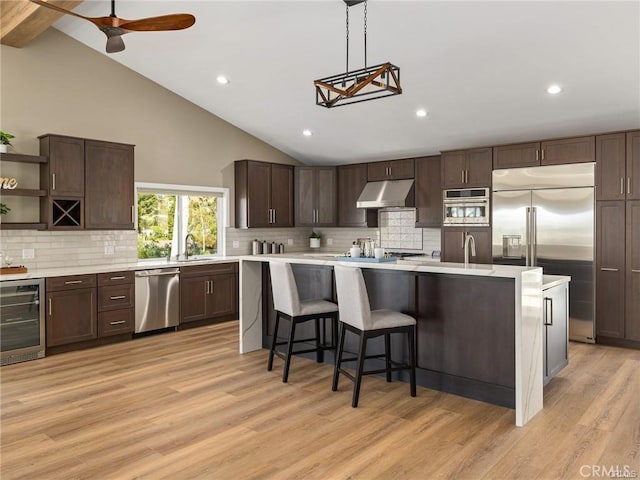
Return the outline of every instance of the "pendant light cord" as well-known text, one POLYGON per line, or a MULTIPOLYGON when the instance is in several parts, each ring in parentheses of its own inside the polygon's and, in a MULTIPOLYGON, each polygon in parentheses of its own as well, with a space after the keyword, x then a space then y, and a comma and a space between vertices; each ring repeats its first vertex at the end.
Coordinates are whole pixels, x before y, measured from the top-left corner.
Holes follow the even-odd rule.
POLYGON ((365 0, 364 5, 364 63, 365 69, 367 66, 367 8, 368 0, 365 0))
POLYGON ((346 8, 346 70, 344 71, 348 72, 349 70, 349 5, 345 2, 346 8))

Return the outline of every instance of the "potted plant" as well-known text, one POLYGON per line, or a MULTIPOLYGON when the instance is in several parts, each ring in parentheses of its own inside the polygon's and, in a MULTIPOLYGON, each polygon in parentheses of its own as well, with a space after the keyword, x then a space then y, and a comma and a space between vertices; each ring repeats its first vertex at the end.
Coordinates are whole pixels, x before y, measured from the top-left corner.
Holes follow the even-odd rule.
POLYGON ((11 139, 16 138, 12 134, 1 131, 0 132, 0 152, 5 154, 8 150, 8 146, 12 146, 10 142, 11 139))
POLYGON ((0 215, 4 215, 8 213, 11 209, 6 204, 2 203, 0 203, 0 215))
POLYGON ((320 248, 320 244, 321 234, 317 233, 313 230, 309 236, 310 242, 310 248, 320 248))

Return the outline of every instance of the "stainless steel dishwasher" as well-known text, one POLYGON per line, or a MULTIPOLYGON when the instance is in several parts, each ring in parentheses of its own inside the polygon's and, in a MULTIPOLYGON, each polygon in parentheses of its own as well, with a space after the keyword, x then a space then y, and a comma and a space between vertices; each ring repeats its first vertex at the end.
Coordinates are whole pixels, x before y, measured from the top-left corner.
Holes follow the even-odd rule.
POLYGON ((138 333, 178 326, 179 320, 179 268, 162 268, 150 270, 143 270, 135 272, 135 327, 134 332, 138 333))

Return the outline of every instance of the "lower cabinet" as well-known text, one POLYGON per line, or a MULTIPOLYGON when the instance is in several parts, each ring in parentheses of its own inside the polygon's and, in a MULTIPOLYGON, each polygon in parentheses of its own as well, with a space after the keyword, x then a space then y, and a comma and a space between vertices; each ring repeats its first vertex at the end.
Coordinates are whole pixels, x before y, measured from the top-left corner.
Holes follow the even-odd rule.
POLYGON ((79 276, 55 277, 46 279, 46 347, 52 347, 89 340, 97 338, 97 304, 96 275, 81 275, 79 276))
POLYGON ((98 274, 98 337, 103 337, 131 333, 134 331, 135 314, 134 310, 135 306, 135 275, 133 271, 128 271, 124 272, 118 272, 98 274))
POLYGON ((469 262, 477 264, 492 264, 491 245, 491 227, 443 227, 441 230, 441 262, 464 263, 464 244, 466 235, 470 235, 474 237, 476 255, 471 257, 471 249, 469 256, 469 262))
POLYGON ((238 314, 238 263, 223 263, 215 264, 181 267, 180 272, 180 286, 181 324, 233 316, 238 314))
POLYGON ((543 320, 544 324, 543 341, 544 348, 543 363, 544 383, 545 385, 561 370, 568 364, 568 322, 569 294, 568 283, 565 283, 543 290, 543 320))

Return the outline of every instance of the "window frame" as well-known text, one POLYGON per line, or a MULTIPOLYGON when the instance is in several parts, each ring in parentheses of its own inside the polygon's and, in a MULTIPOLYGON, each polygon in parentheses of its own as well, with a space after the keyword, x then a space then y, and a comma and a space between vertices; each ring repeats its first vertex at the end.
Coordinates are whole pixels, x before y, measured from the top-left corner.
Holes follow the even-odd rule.
MULTIPOLYGON (((216 254, 212 255, 206 255, 199 258, 221 257, 226 255, 226 229, 229 225, 229 201, 230 189, 226 187, 214 187, 158 183, 142 182, 135 182, 135 203, 134 228, 138 236, 138 199, 139 193, 149 193, 173 195, 213 196, 217 197, 216 204, 216 209, 218 232, 217 242, 218 250, 216 254)), ((178 252, 183 252, 185 247, 184 243, 186 232, 182 235, 181 231, 178 237, 178 252)), ((157 262, 160 258, 154 258, 142 259, 138 258, 138 262, 157 262)), ((177 227, 181 229, 182 222, 180 217, 181 213, 179 208, 176 209, 179 219, 177 227)))

